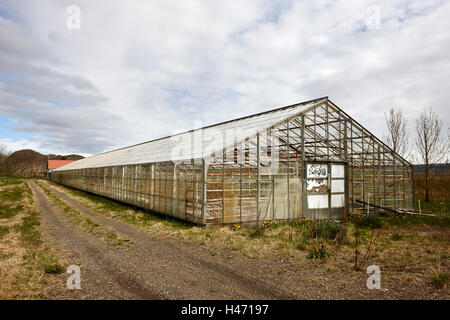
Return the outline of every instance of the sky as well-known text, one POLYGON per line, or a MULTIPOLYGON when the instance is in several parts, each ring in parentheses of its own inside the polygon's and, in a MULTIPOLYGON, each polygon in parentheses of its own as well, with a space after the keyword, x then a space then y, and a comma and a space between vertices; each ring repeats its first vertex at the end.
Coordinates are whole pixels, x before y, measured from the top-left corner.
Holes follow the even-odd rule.
POLYGON ((405 110, 411 144, 415 138, 414 120, 425 108, 431 108, 441 116, 446 132, 450 122, 448 102, 450 98, 450 1, 351 1, 280 1, 252 0, 238 1, 214 0, 116 1, 112 0, 78 1, 50 0, 44 1, 0 0, 0 142, 11 151, 28 148, 45 153, 90 155, 158 138, 186 130, 320 97, 327 96, 380 139, 385 132, 384 112, 395 106, 405 110))

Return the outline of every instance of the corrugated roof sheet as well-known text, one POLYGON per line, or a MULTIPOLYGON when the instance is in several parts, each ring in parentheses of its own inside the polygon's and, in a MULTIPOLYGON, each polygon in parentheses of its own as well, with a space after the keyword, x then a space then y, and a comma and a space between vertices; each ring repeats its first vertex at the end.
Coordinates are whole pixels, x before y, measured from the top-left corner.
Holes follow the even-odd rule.
POLYGON ((254 136, 258 131, 262 131, 273 126, 310 108, 327 100, 327 97, 321 98, 296 104, 236 119, 167 137, 120 149, 92 156, 75 162, 56 170, 69 170, 100 167, 122 165, 170 161, 178 161, 204 158, 209 156, 214 152, 219 152, 223 149, 225 136, 226 144, 229 145, 242 141, 248 137, 254 136), (188 144, 193 140, 193 148, 188 144))

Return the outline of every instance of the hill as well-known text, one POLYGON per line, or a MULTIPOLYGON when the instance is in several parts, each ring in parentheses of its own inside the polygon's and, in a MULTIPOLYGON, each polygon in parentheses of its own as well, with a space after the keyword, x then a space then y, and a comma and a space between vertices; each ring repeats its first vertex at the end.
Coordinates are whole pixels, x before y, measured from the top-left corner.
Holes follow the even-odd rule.
POLYGON ((83 156, 73 154, 69 155, 56 155, 52 154, 48 155, 44 155, 40 153, 30 149, 23 149, 25 150, 20 150, 13 153, 6 159, 0 168, 0 173, 4 174, 21 176, 24 177, 46 177, 47 163, 48 159, 53 160, 78 160, 84 158, 83 156))

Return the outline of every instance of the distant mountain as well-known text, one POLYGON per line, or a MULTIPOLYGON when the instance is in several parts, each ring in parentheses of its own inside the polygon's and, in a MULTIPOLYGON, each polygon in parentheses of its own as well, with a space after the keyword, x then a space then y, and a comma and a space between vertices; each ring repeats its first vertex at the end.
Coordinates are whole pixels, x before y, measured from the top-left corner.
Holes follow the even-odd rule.
POLYGON ((21 176, 26 177, 45 177, 47 169, 47 160, 76 160, 83 159, 83 156, 73 154, 69 155, 44 155, 33 150, 29 149, 25 149, 14 152, 10 155, 0 167, 0 173, 4 174, 21 176))

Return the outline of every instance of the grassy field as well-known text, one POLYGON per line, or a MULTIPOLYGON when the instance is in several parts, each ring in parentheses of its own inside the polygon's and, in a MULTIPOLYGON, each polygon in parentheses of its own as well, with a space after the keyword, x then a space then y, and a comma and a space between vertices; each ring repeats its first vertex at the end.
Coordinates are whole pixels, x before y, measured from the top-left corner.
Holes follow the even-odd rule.
POLYGON ((450 171, 445 172, 439 174, 431 172, 429 179, 429 192, 430 202, 426 203, 425 201, 425 176, 424 172, 416 172, 414 175, 414 187, 415 209, 418 213, 419 209, 419 204, 418 200, 420 199, 421 208, 427 212, 431 212, 449 213, 450 205, 450 171))
POLYGON ((25 180, 20 178, 0 176, 0 299, 32 299, 45 297, 46 290, 54 279, 54 275, 62 273, 65 269, 58 256, 56 250, 46 246, 41 233, 40 216, 34 204, 31 190, 25 180))

